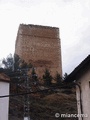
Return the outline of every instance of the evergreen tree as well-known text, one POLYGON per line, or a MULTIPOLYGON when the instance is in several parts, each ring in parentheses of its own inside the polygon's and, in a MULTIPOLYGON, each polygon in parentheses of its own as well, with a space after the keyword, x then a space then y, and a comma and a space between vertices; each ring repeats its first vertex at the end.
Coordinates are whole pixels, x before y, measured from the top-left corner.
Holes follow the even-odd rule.
POLYGON ((67 78, 68 74, 66 73, 65 72, 63 79, 64 80, 67 78))
POLYGON ((55 78, 55 79, 57 83, 57 85, 61 85, 62 83, 62 78, 58 72, 57 71, 55 78))
POLYGON ((36 85, 38 82, 38 77, 35 71, 35 68, 32 68, 31 76, 33 84, 36 85))
POLYGON ((44 74, 43 77, 45 85, 50 86, 52 83, 52 75, 51 77, 50 73, 48 69, 46 69, 44 74))
POLYGON ((5 69, 13 70, 11 69, 13 69, 14 61, 13 63, 13 58, 12 54, 9 54, 6 59, 5 57, 2 61, 2 65, 4 68, 5 69))
POLYGON ((23 60, 16 54, 15 54, 13 58, 11 54, 6 57, 8 58, 4 58, 2 61, 2 65, 4 68, 3 67, 3 72, 9 76, 11 80, 11 82, 10 87, 12 92, 14 88, 14 92, 18 91, 16 92, 18 92, 19 85, 20 87, 23 83, 24 85, 25 79, 25 75, 24 77, 25 73, 25 69, 23 72, 22 70, 23 68, 27 69, 28 67, 27 63, 23 60))
POLYGON ((23 68, 28 68, 30 66, 16 54, 14 56, 14 70, 16 70, 20 68, 20 69, 23 68))

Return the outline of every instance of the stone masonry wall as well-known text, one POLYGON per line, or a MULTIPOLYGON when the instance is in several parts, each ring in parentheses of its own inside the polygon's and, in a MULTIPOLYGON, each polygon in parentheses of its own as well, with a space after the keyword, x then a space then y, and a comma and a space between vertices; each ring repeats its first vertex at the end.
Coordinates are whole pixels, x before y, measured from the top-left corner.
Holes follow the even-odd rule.
POLYGON ((28 63, 29 63, 33 64, 36 69, 37 74, 40 76, 42 76, 46 68, 48 68, 53 76, 55 75, 57 71, 62 75, 62 70, 61 53, 61 48, 59 34, 59 29, 55 27, 42 26, 34 25, 28 25, 20 24, 18 31, 16 42, 15 51, 16 55, 17 54, 24 60, 28 63))

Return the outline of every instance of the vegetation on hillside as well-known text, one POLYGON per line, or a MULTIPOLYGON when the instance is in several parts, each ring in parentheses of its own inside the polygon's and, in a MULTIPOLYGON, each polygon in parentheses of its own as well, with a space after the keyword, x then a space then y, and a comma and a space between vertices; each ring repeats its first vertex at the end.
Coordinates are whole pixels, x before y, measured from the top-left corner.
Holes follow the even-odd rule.
MULTIPOLYGON (((0 69, 0 72, 4 72, 9 76, 10 76, 11 81, 10 86, 10 94, 14 94, 25 93, 28 91, 30 92, 29 96, 30 100, 30 116, 32 120, 76 120, 76 118, 67 118, 69 117, 63 118, 55 116, 57 114, 55 113, 63 114, 67 114, 65 113, 72 114, 76 114, 77 112, 76 108, 75 89, 72 85, 70 82, 70 84, 66 84, 64 81, 67 76, 67 74, 66 72, 63 78, 62 78, 59 73, 56 73, 55 77, 53 78, 51 75, 49 70, 47 68, 45 71, 42 77, 44 84, 41 84, 37 74, 36 73, 33 65, 30 64, 32 63, 26 64, 25 61, 21 60, 18 55, 15 55, 14 58, 10 55, 5 59, 2 60, 2 65, 5 67, 0 69), (27 89, 26 82, 28 78, 28 87, 27 89), (28 73, 29 69, 31 69, 31 73, 29 75, 28 73), (57 82, 53 83, 52 84, 52 80, 54 80, 57 82), (14 63, 13 61, 14 59, 14 63)), ((22 120, 24 116, 24 106, 25 96, 23 95, 18 96, 10 97, 10 106, 9 115, 10 113, 9 119, 12 120, 22 120)))

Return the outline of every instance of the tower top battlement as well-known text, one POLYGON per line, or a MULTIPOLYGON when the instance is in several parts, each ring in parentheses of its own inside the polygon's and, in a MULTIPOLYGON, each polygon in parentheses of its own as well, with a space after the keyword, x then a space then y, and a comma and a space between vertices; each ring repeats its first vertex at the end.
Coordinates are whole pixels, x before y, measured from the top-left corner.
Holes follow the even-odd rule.
POLYGON ((42 28, 51 29, 60 29, 58 27, 48 26, 41 25, 31 24, 20 24, 20 26, 24 26, 28 27, 26 26, 30 27, 34 27, 37 28, 35 27, 39 28, 38 27, 42 28))
POLYGON ((28 24, 29 25, 24 24, 20 24, 18 33, 20 34, 29 35, 33 36, 31 35, 41 37, 56 38, 59 38, 59 28, 55 27, 45 26, 38 25, 28 24))

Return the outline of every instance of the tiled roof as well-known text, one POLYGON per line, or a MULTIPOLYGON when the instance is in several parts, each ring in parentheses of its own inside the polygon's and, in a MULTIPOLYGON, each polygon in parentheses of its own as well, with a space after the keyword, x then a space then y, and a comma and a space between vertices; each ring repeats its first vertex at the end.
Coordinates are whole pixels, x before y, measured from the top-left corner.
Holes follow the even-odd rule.
POLYGON ((10 82, 10 78, 5 74, 4 73, 0 73, 0 81, 6 82, 10 82))

